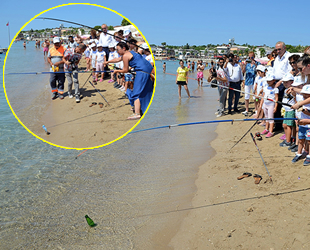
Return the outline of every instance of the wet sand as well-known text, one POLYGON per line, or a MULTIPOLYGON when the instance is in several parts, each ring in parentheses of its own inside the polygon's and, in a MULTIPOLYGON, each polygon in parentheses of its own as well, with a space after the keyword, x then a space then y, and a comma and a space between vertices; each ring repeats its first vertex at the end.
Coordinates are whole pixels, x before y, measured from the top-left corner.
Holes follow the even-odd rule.
MULTIPOLYGON (((55 100, 48 100, 51 102, 45 114, 41 120, 51 134, 47 136, 42 128, 38 133, 38 136, 51 143, 62 146, 72 148, 85 148, 101 146, 114 140, 122 136, 132 128, 139 120, 126 120, 132 113, 128 98, 126 98, 124 92, 114 88, 112 83, 108 83, 109 79, 99 82, 93 87, 88 81, 92 81, 92 77, 89 78, 90 73, 79 74, 80 93, 83 96, 80 103, 76 103, 75 98, 70 99, 67 95, 68 84, 66 79, 65 86, 65 97, 62 101, 58 98, 55 100), (95 88, 97 88, 104 97, 101 96, 95 88), (94 102, 98 103, 91 107, 89 106, 94 102), (99 103, 104 104, 101 109, 99 103)), ((80 68, 86 67, 85 60, 81 60, 80 68)), ((72 92, 74 95, 74 85, 72 92)))
MULTIPOLYGON (((192 205, 186 209, 174 212, 179 213, 190 212, 184 220, 180 229, 170 242, 169 247, 176 249, 310 249, 310 220, 308 215, 309 199, 308 195, 310 189, 308 181, 310 177, 309 167, 303 166, 303 160, 292 165, 291 161, 295 155, 287 149, 279 146, 281 133, 269 139, 264 136, 262 141, 256 141, 272 178, 272 183, 249 133, 230 151, 230 149, 255 122, 235 122, 234 124, 228 123, 220 123, 216 129, 217 137, 211 144, 216 152, 215 156, 200 167, 196 183, 197 191, 192 201, 192 205), (258 185, 254 184, 253 176, 240 180, 236 178, 245 172, 261 175, 263 179, 258 185)), ((241 114, 223 116, 218 119, 241 119, 245 117, 241 114)), ((262 126, 257 125, 251 130, 253 134, 264 131, 262 126)))

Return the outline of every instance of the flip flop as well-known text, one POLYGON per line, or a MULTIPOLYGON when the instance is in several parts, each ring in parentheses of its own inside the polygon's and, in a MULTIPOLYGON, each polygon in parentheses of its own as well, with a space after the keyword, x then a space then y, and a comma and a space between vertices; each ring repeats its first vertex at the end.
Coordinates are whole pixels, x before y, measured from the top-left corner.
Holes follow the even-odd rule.
POLYGON ((262 177, 260 175, 256 174, 253 176, 255 180, 255 182, 253 183, 258 184, 259 184, 262 179, 262 177))
POLYGON ((141 117, 141 116, 137 114, 133 114, 126 119, 128 120, 134 120, 142 118, 141 117))
POLYGON ((100 108, 103 108, 103 103, 100 102, 99 105, 100 108))
POLYGON ((252 174, 250 173, 244 172, 246 173, 242 173, 244 174, 238 177, 237 176, 237 180, 240 180, 244 178, 252 176, 252 174))
POLYGON ((97 105, 97 103, 96 102, 92 102, 92 104, 88 107, 91 107, 95 105, 97 105))

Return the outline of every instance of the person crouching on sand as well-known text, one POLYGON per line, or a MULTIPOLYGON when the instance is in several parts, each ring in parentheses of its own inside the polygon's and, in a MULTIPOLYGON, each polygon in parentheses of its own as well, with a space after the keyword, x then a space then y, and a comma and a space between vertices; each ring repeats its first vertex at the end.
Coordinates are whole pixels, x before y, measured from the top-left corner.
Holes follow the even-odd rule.
POLYGON ((179 65, 180 63, 180 67, 177 70, 176 83, 178 86, 179 99, 180 97, 181 99, 181 87, 183 86, 187 93, 189 98, 190 98, 190 94, 189 90, 187 86, 188 82, 188 73, 189 69, 184 66, 184 64, 183 60, 180 60, 179 65))

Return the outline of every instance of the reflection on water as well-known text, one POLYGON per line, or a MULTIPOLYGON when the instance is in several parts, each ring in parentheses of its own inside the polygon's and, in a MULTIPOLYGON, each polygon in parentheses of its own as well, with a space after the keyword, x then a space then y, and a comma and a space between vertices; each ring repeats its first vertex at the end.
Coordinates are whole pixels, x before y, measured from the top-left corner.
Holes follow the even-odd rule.
MULTIPOLYGON (((199 165, 205 162, 213 153, 208 141, 215 139, 215 125, 196 125, 148 131, 129 135, 107 147, 88 151, 76 159, 80 151, 60 149, 44 143, 31 135, 15 120, 6 103, 3 92, 0 99, 0 211, 0 249, 88 249, 93 246, 97 249, 154 249, 157 243, 155 239, 168 237, 160 234, 166 227, 175 230, 185 213, 168 213, 168 211, 189 207, 195 188, 194 183, 199 165), (99 225, 93 229, 88 226, 85 219, 86 213, 99 225)), ((156 93, 149 111, 136 130, 163 125, 208 120, 213 119, 217 95, 216 89, 197 89, 196 81, 189 81, 189 87, 196 98, 183 98, 179 101, 175 77, 158 72, 156 93)), ((174 62, 167 62, 167 72, 175 73, 177 66, 174 62)), ((160 62, 156 62, 158 69, 162 66, 160 62)))

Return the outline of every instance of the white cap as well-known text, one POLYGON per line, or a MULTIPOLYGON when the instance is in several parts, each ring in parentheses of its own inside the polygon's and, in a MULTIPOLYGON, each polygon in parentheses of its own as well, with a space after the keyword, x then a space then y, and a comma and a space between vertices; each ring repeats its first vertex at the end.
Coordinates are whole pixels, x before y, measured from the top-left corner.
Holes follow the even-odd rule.
POLYGON ((294 86, 298 86, 306 83, 305 79, 303 80, 301 76, 301 75, 294 77, 294 81, 292 85, 292 86, 296 87, 294 86))
POLYGON ((140 45, 142 46, 141 47, 144 49, 149 49, 149 48, 147 44, 148 43, 144 43, 140 45))
POLYGON ((54 37, 53 39, 53 43, 60 43, 60 38, 58 37, 54 37))
POLYGON ((285 75, 282 79, 282 81, 291 81, 292 80, 293 81, 294 80, 294 76, 290 73, 289 73, 285 74, 285 75))
POLYGON ((274 77, 273 73, 269 72, 267 72, 266 79, 266 81, 271 81, 275 79, 275 75, 274 77))
POLYGON ((309 94, 310 94, 310 85, 308 84, 304 86, 303 87, 300 93, 309 94))
POLYGON ((266 68, 262 65, 258 65, 256 69, 257 70, 262 71, 260 72, 265 72, 266 68))
POLYGON ((99 44, 98 42, 97 47, 103 47, 103 46, 100 42, 99 44))
POLYGON ((115 48, 115 44, 116 45, 113 41, 109 43, 108 46, 110 48, 115 48))
POLYGON ((128 29, 124 31, 123 34, 125 36, 129 35, 131 32, 132 31, 128 29))
POLYGON ((90 46, 90 48, 96 47, 96 44, 92 43, 90 46))

